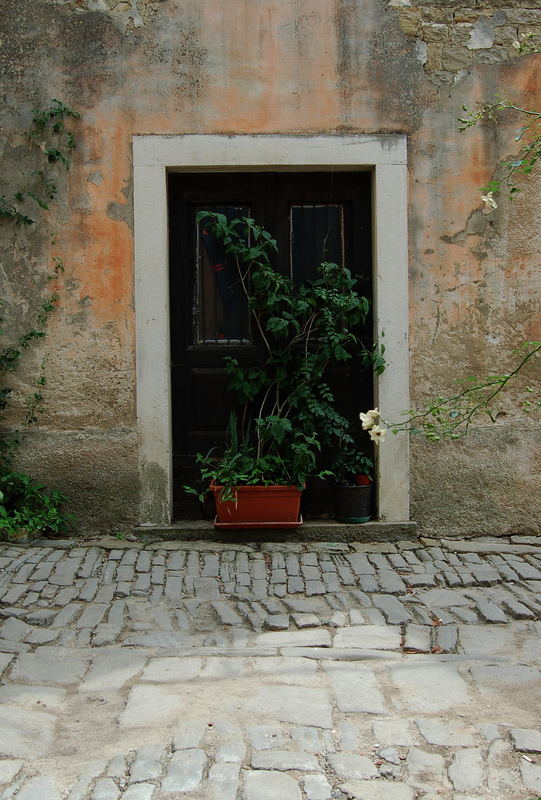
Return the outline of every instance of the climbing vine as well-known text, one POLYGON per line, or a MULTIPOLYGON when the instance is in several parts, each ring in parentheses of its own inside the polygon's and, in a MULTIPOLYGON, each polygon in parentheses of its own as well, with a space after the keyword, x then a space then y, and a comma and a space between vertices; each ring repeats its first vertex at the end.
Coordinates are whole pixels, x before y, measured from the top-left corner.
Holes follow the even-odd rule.
POLYGON ((16 190, 11 199, 2 194, 0 196, 0 218, 13 221, 18 225, 33 225, 36 221, 23 206, 27 200, 33 201, 41 210, 48 210, 50 201, 55 198, 58 188, 53 177, 50 173, 50 166, 60 163, 68 170, 70 166, 70 153, 75 147, 74 133, 66 127, 66 120, 70 118, 77 119, 81 115, 57 99, 53 99, 50 106, 44 109, 34 109, 29 135, 30 142, 36 145, 45 155, 45 167, 33 171, 27 184, 16 190))
MULTIPOLYGON (((56 181, 58 166, 69 170, 71 153, 76 144, 74 134, 66 126, 67 119, 78 119, 79 114, 55 98, 48 107, 34 110, 28 137, 30 148, 42 154, 43 165, 29 174, 28 180, 9 197, 4 193, 0 195, 0 223, 31 226, 37 223, 41 213, 49 210, 49 204, 59 192, 56 181)), ((22 429, 10 430, 6 428, 0 432, 0 532, 10 537, 22 528, 28 532, 47 529, 58 533, 70 518, 60 510, 65 499, 60 492, 48 493, 45 488, 23 473, 13 471, 13 461, 23 433, 22 429)), ((54 287, 46 293, 23 333, 11 337, 11 343, 0 346, 0 423, 5 415, 12 393, 12 387, 8 385, 9 376, 19 367, 22 359, 33 343, 45 337, 48 320, 56 308, 59 298, 58 292, 54 287)), ((44 408, 43 388, 46 384, 45 365, 42 360, 34 387, 25 402, 24 429, 36 423, 44 408)), ((47 277, 48 286, 54 285, 64 269, 61 258, 54 257, 52 267, 47 277)), ((4 328, 0 301, 0 342, 10 335, 4 328)))

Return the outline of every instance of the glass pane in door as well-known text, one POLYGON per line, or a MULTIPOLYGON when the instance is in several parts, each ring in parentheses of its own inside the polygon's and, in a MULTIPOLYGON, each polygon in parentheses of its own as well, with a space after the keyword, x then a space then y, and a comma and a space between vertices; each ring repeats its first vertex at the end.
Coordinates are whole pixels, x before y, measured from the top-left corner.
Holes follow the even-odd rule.
MULTIPOLYGON (((196 254, 197 266, 194 293, 194 344, 248 344, 250 340, 248 305, 236 262, 232 257, 226 254, 223 246, 202 223, 197 224, 196 254)), ((250 208, 246 206, 201 207, 197 210, 205 210, 223 214, 230 220, 250 215, 250 208)))
POLYGON ((302 205, 292 205, 290 209, 290 232, 291 266, 292 278, 297 285, 316 277, 315 269, 321 262, 330 262, 344 265, 344 235, 343 206, 338 204, 304 204, 302 205))

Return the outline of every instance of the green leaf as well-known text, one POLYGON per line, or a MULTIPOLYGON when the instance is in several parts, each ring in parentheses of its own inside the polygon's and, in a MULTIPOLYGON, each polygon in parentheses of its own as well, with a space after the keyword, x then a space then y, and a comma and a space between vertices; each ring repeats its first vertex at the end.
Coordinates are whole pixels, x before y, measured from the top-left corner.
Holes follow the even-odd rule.
POLYGON ((266 329, 271 332, 279 332, 285 330, 288 326, 288 320, 275 317, 271 317, 266 324, 266 329))

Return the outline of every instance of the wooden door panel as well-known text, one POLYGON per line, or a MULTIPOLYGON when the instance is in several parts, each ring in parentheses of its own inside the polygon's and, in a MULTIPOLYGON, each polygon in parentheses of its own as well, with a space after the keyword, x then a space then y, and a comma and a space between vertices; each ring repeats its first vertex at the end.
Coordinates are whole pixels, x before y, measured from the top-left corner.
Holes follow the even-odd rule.
POLYGON ((194 429, 199 431, 212 430, 223 430, 227 427, 229 416, 229 405, 227 396, 228 377, 224 369, 196 368, 192 370, 192 403, 193 407, 192 424, 194 429))

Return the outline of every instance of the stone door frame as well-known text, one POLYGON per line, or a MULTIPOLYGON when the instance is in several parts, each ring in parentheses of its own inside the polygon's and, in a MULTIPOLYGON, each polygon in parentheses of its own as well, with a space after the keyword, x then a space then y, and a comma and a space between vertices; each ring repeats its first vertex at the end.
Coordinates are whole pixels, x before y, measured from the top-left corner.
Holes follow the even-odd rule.
MULTIPOLYGON (((407 182, 406 135, 186 135, 137 135, 133 137, 137 412, 141 501, 139 519, 141 525, 169 525, 172 520, 172 446, 169 315, 169 262, 167 172, 220 172, 278 170, 282 171, 370 170, 373 175, 373 312, 375 338, 385 344, 386 371, 374 380, 374 397, 387 419, 398 420, 403 410, 409 408, 407 182)), ((400 522, 409 520, 409 442, 406 434, 396 436, 388 435, 378 454, 376 474, 379 520, 386 522, 400 522)))

